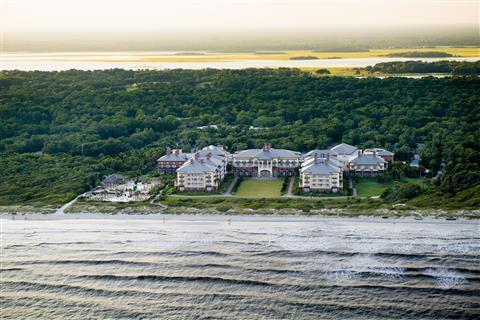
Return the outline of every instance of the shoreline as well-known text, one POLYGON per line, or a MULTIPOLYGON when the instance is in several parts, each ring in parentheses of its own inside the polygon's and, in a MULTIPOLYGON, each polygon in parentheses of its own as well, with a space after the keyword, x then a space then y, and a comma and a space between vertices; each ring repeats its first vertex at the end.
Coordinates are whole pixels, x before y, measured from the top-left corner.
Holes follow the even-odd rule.
POLYGON ((460 217, 454 220, 430 216, 426 216, 419 220, 412 216, 390 217, 386 219, 379 216, 364 215, 354 216, 343 216, 339 215, 335 216, 321 215, 282 215, 242 214, 234 214, 230 215, 220 214, 204 213, 194 214, 190 213, 176 214, 139 214, 135 215, 123 214, 107 214, 91 212, 68 214, 57 214, 55 213, 49 214, 27 213, 23 215, 13 215, 9 213, 0 212, 0 221, 34 221, 89 220, 133 221, 138 220, 167 222, 218 222, 230 224, 236 222, 311 222, 334 221, 348 220, 355 221, 391 223, 401 222, 410 223, 475 223, 480 225, 480 220, 464 218, 460 217))
POLYGON ((480 221, 480 210, 453 210, 449 211, 441 209, 412 209, 402 210, 380 209, 366 209, 360 210, 327 208, 303 212, 302 210, 290 209, 257 209, 231 210, 224 212, 213 210, 184 207, 175 207, 164 210, 146 210, 130 211, 120 210, 113 212, 92 211, 94 210, 62 213, 56 211, 26 210, 13 211, 0 207, 0 219, 19 220, 80 219, 141 219, 157 220, 175 217, 202 217, 215 217, 216 219, 229 220, 233 218, 237 218, 247 219, 253 217, 260 218, 271 221, 288 218, 317 219, 323 219, 330 218, 339 219, 343 218, 348 219, 372 219, 386 221, 407 219, 419 222, 427 220, 438 221, 458 220, 467 221, 480 221))

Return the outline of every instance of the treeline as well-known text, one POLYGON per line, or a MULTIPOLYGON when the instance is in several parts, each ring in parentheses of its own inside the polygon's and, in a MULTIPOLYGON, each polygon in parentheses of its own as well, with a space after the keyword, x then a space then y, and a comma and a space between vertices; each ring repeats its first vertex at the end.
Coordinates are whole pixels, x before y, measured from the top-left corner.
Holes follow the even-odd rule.
POLYGON ((290 57, 289 61, 290 60, 315 60, 319 59, 318 57, 314 56, 293 56, 295 57, 290 57))
POLYGON ((385 55, 388 57, 408 57, 420 58, 447 57, 452 57, 452 55, 446 52, 436 51, 410 51, 406 52, 400 52, 392 53, 385 55))
MULTIPOLYGON (((320 77, 295 69, 249 69, 245 70, 210 70, 130 71, 126 70, 41 72, 3 71, 0 80, 0 155, 2 159, 0 174, 0 204, 28 201, 21 197, 28 190, 63 193, 62 200, 89 188, 93 172, 96 179, 106 173, 117 172, 143 174, 154 171, 156 159, 164 153, 167 146, 188 150, 210 144, 222 144, 230 151, 258 147, 268 140, 274 147, 305 151, 317 148, 326 148, 341 141, 362 147, 383 147, 390 150, 395 145, 406 162, 414 151, 420 152, 423 164, 434 176, 441 167, 442 160, 447 162, 446 171, 456 177, 434 187, 443 192, 457 192, 459 185, 470 187, 478 182, 478 175, 469 173, 468 182, 459 180, 461 167, 478 173, 477 167, 469 165, 478 157, 478 149, 463 144, 467 136, 479 142, 480 114, 480 80, 475 77, 408 79, 404 78, 362 79, 335 77, 320 77), (76 167, 75 181, 83 181, 69 189, 68 172, 76 167), (453 157, 452 150, 458 155, 466 153, 460 169, 454 165, 460 162, 453 157)), ((28 193, 29 201, 52 198, 32 192, 28 193)))
POLYGON ((411 61, 406 61, 404 62, 398 61, 396 62, 388 62, 375 64, 374 66, 369 66, 364 69, 370 72, 379 72, 391 74, 418 73, 444 73, 456 75, 480 75, 480 61, 473 62, 457 61, 437 61, 433 62, 411 61))

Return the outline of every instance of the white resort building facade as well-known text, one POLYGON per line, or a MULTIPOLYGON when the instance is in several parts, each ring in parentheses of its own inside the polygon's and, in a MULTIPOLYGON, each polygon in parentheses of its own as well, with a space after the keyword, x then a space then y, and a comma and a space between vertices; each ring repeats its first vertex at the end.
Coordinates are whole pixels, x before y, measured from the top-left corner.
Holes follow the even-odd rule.
POLYGON ((315 153, 304 160, 300 169, 299 180, 301 189, 305 192, 337 192, 343 190, 343 170, 339 162, 330 157, 330 153, 322 154, 315 153))
POLYGON ((268 178, 287 176, 292 176, 296 174, 297 169, 300 165, 301 161, 301 153, 299 152, 283 149, 278 149, 272 148, 270 144, 265 144, 262 149, 250 149, 237 152, 233 156, 232 164, 234 175, 239 176, 251 177, 268 178))
POLYGON ((383 149, 367 149, 365 152, 353 146, 342 143, 327 150, 312 150, 303 157, 303 162, 299 172, 300 177, 299 182, 299 187, 305 192, 337 192, 343 189, 344 180, 343 176, 344 172, 361 176, 375 176, 387 170, 388 161, 381 156, 377 154, 377 150, 381 150, 386 158, 392 161, 394 154, 383 149))
POLYGON ((217 190, 227 174, 227 165, 231 163, 233 175, 243 177, 261 178, 265 179, 279 177, 299 176, 299 187, 305 192, 337 192, 344 189, 344 173, 353 174, 361 176, 375 176, 387 170, 388 162, 393 160, 393 153, 380 148, 367 149, 363 151, 354 146, 342 143, 329 149, 321 150, 315 149, 303 155, 299 152, 290 150, 272 148, 270 144, 265 144, 262 149, 251 149, 239 151, 232 155, 221 146, 208 146, 194 153, 184 153, 180 150, 175 149, 158 159, 158 169, 160 174, 176 174, 175 187, 180 191, 212 191, 217 190))
POLYGON ((355 174, 362 176, 375 176, 383 172, 387 169, 387 162, 381 157, 377 155, 375 151, 373 153, 369 154, 362 153, 361 151, 358 151, 358 155, 353 159, 349 162, 348 168, 350 172, 355 172, 355 174))
POLYGON ((194 154, 196 155, 190 159, 177 169, 177 172, 175 185, 178 190, 183 191, 212 191, 217 189, 225 177, 226 167, 222 160, 208 155, 206 157, 202 157, 198 154, 194 154))
POLYGON ((161 174, 176 174, 175 187, 181 191, 211 191, 216 190, 227 174, 227 165, 232 155, 224 150, 223 146, 215 146, 211 145, 192 153, 184 153, 179 149, 169 150, 166 155, 160 157, 157 161, 158 172, 161 174))

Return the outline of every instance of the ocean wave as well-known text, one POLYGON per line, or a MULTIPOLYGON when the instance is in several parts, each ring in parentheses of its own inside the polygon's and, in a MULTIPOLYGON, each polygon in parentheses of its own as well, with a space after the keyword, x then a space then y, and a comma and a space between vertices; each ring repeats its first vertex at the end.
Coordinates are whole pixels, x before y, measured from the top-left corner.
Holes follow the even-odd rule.
POLYGON ((155 275, 138 275, 134 276, 126 275, 80 275, 75 278, 83 279, 106 280, 112 280, 119 281, 126 280, 149 281, 171 281, 192 282, 217 283, 233 285, 245 285, 268 286, 275 286, 276 284, 263 281, 256 280, 242 279, 224 278, 220 277, 200 276, 177 276, 155 275))

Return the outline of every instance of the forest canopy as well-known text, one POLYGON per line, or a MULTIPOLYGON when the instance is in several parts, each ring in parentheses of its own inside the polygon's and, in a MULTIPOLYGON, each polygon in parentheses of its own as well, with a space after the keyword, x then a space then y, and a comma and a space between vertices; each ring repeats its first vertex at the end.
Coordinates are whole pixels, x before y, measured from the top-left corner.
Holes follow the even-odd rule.
POLYGON ((373 66, 369 66, 364 69, 370 72, 379 72, 391 74, 420 73, 441 73, 457 75, 480 75, 480 61, 473 62, 457 61, 437 61, 433 62, 411 61, 397 61, 391 62, 379 63, 373 66))
POLYGON ((268 141, 275 147, 306 151, 316 148, 325 148, 341 141, 362 147, 382 147, 391 150, 394 145, 406 152, 419 151, 422 156, 422 164, 435 175, 444 160, 452 174, 439 188, 445 192, 454 193, 479 183, 479 161, 480 95, 480 81, 477 77, 427 78, 420 79, 392 78, 381 79, 375 78, 360 79, 336 77, 321 77, 295 69, 129 71, 116 69, 104 71, 28 72, 4 71, 0 80, 0 148, 2 169, 0 175, 0 205, 44 199, 33 192, 28 193, 28 199, 13 194, 33 188, 51 188, 66 197, 58 196, 63 200, 91 186, 104 174, 114 172, 141 174, 153 171, 156 159, 164 153, 167 146, 187 149, 220 143, 231 151, 259 146, 268 141), (64 178, 71 176, 75 187, 69 187, 64 178))

